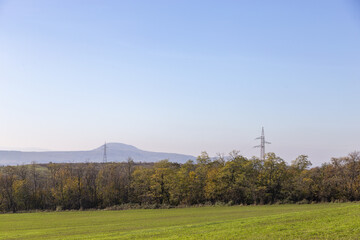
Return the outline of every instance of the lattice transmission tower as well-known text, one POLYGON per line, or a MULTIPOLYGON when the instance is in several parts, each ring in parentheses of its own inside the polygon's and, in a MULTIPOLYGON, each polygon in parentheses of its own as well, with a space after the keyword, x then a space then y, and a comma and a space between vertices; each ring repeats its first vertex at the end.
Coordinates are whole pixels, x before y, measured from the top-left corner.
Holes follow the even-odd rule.
POLYGON ((103 146, 104 150, 103 155, 103 163, 107 163, 107 145, 105 141, 105 144, 103 146))
POLYGON ((260 139, 261 140, 261 144, 254 147, 256 148, 260 148, 260 158, 261 160, 265 160, 265 145, 267 144, 271 144, 271 143, 266 141, 265 138, 264 131, 264 127, 262 127, 262 135, 259 137, 254 140, 256 140, 260 139))

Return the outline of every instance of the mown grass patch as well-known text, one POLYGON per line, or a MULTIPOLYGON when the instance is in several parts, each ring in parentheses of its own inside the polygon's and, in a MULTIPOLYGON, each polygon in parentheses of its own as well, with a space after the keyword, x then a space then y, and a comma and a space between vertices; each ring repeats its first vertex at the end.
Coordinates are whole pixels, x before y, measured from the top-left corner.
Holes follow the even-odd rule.
POLYGON ((83 211, 5 214, 0 215, 0 239, 147 239, 151 238, 156 239, 360 239, 360 204, 354 203, 339 203, 337 204, 316 204, 294 205, 212 207, 169 209, 110 211, 83 211))

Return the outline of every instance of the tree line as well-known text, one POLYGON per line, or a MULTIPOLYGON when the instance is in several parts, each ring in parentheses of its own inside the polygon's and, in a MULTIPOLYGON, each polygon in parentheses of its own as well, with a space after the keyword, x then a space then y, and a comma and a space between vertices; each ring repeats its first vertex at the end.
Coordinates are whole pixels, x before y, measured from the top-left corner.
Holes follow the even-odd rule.
POLYGON ((100 163, 35 164, 15 166, 5 166, 0 168, 0 212, 37 210, 80 209, 100 209, 127 204, 134 204, 141 207, 149 207, 170 206, 224 203, 229 204, 245 204, 303 203, 318 202, 345 201, 360 201, 360 152, 354 152, 345 157, 337 158, 332 158, 330 162, 314 168, 306 155, 301 155, 289 164, 273 153, 267 153, 264 161, 255 157, 247 158, 234 151, 226 158, 222 156, 212 159, 205 151, 194 161, 189 161, 183 164, 173 163, 166 160, 155 163, 136 163, 130 159, 126 162, 100 163))

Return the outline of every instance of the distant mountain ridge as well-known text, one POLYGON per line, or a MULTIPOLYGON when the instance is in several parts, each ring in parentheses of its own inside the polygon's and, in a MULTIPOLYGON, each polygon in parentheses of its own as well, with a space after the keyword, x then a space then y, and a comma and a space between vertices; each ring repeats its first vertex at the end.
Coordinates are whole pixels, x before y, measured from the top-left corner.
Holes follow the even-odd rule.
MULTIPOLYGON (((40 163, 47 163, 51 162, 55 163, 84 162, 102 162, 103 158, 104 146, 101 146, 95 149, 87 151, 44 151, 40 152, 30 151, 12 151, 0 150, 0 165, 6 165, 29 164, 33 162, 40 163)), ((155 162, 166 159, 172 162, 184 163, 188 160, 195 160, 195 156, 174 153, 154 152, 141 150, 131 145, 120 143, 107 143, 107 162, 120 162, 125 161, 130 157, 137 162, 155 162)))

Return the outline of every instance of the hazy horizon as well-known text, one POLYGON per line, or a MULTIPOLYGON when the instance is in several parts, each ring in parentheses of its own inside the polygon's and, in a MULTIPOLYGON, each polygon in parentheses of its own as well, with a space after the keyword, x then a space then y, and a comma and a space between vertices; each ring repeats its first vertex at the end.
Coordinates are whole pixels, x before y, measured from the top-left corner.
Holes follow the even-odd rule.
POLYGON ((288 162, 305 153, 314 164, 329 162, 331 157, 339 157, 360 149, 359 141, 360 129, 359 97, 360 81, 360 4, 356 1, 261 1, 183 1, 179 2, 157 1, 100 1, 0 1, 0 146, 13 149, 88 150, 107 142, 118 142, 135 146, 144 150, 197 155, 206 150, 211 156, 236 150, 246 156, 259 156, 259 149, 253 149, 264 125, 267 140, 273 144, 266 146, 266 152, 274 152, 288 162))

